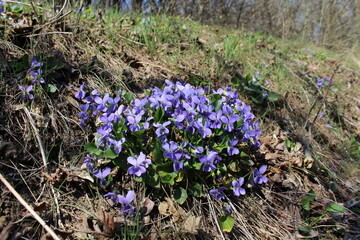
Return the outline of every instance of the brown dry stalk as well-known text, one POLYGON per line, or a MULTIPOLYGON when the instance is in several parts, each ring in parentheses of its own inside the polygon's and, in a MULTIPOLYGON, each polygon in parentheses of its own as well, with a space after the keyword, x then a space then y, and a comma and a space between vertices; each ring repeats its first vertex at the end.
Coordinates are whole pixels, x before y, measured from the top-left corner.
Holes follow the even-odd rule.
POLYGON ((17 199, 30 213, 41 225, 53 238, 55 240, 61 240, 56 234, 45 222, 33 209, 20 195, 11 185, 0 172, 0 179, 9 190, 17 199))
MULTIPOLYGON (((44 147, 42 142, 41 137, 36 126, 34 121, 29 111, 25 106, 24 108, 23 108, 27 116, 36 136, 40 150, 44 166, 44 167, 46 174, 48 170, 47 165, 47 161, 45 152, 44 147)), ((63 227, 61 220, 61 214, 59 205, 55 190, 52 184, 50 184, 50 186, 54 199, 54 203, 55 201, 57 215, 58 223, 60 227, 63 227)))

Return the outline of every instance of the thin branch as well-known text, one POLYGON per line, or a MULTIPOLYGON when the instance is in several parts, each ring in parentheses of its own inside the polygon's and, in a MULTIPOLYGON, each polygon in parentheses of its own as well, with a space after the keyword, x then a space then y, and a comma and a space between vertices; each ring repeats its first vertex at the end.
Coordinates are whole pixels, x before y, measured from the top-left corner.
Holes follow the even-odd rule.
POLYGON ((45 222, 32 208, 20 195, 11 185, 0 172, 0 179, 3 183, 9 190, 17 199, 30 213, 40 224, 53 238, 55 240, 61 240, 56 234, 45 222))
POLYGON ((25 36, 27 37, 31 37, 43 35, 58 34, 65 34, 70 35, 74 33, 70 32, 43 32, 45 33, 32 34, 25 36))
MULTIPOLYGON (((35 123, 28 109, 26 107, 24 108, 23 108, 26 114, 33 129, 37 139, 41 154, 44 166, 44 169, 46 173, 48 172, 47 167, 47 161, 45 152, 43 144, 39 133, 37 127, 36 129, 35 123)), ((63 227, 61 220, 61 214, 59 204, 54 187, 50 183, 50 187, 54 198, 54 200, 56 207, 57 217, 58 223, 60 227, 63 227)))

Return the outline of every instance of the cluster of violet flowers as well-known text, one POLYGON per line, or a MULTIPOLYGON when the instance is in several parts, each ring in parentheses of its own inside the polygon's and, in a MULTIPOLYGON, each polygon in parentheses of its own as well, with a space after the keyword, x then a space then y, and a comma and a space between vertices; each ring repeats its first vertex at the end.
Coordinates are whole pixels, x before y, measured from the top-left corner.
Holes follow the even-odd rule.
POLYGON ((323 88, 328 86, 332 86, 332 83, 331 78, 327 78, 323 79, 322 78, 318 78, 317 81, 317 85, 319 88, 323 88))
POLYGON ((42 76, 43 72, 41 68, 43 65, 43 63, 36 60, 36 58, 32 58, 30 68, 28 72, 28 75, 33 85, 26 86, 19 86, 19 91, 20 89, 21 93, 20 99, 23 100, 30 100, 34 99, 34 95, 31 93, 33 90, 34 86, 45 82, 44 78, 42 76))
MULTIPOLYGON (((239 94, 228 87, 224 89, 220 88, 215 91, 208 88, 198 88, 186 83, 167 81, 163 89, 152 88, 149 95, 142 99, 134 99, 128 104, 123 97, 126 93, 119 91, 114 97, 107 94, 101 95, 96 89, 88 92, 84 83, 74 96, 84 102, 79 107, 81 111, 79 115, 81 126, 85 127, 90 118, 98 119, 96 147, 104 152, 109 148, 117 154, 128 154, 127 161, 128 166, 127 173, 135 177, 139 177, 146 173, 148 167, 153 163, 144 152, 153 150, 145 148, 151 144, 145 141, 160 141, 163 154, 163 161, 172 163, 174 172, 183 171, 189 162, 202 163, 202 172, 210 172, 217 168, 217 164, 226 156, 231 157, 240 154, 238 147, 241 141, 255 147, 261 146, 258 139, 261 132, 258 121, 254 121, 255 116, 251 112, 251 107, 242 102, 239 98, 239 94), (145 147, 140 147, 142 151, 138 151, 133 154, 134 148, 127 140, 135 133, 143 132, 148 131, 147 136, 155 136, 148 139, 144 137, 140 139, 145 147), (174 137, 175 133, 180 134, 180 139, 174 137)), ((112 169, 97 170, 87 157, 86 162, 89 169, 100 181, 102 185, 106 185, 106 177, 112 169)), ((126 210, 132 209, 129 204, 133 199, 132 194, 128 197, 116 197, 115 193, 106 194, 115 202, 123 204, 126 210)), ((234 195, 238 196, 246 194, 243 187, 244 177, 232 183, 234 195)), ((254 182, 260 184, 268 181, 263 175, 266 170, 266 166, 254 172, 254 182)), ((223 187, 209 192, 221 199, 223 187)))

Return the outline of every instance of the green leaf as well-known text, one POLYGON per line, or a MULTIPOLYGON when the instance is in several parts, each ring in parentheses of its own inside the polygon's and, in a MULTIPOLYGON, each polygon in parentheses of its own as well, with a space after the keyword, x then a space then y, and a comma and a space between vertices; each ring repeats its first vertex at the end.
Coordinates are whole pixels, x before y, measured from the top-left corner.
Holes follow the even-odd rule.
POLYGON ((245 85, 244 90, 255 93, 261 93, 260 89, 259 89, 256 87, 252 86, 248 87, 250 86, 246 86, 245 85))
POLYGON ((155 123, 159 123, 163 117, 165 113, 162 107, 158 107, 158 108, 155 113, 154 116, 154 121, 155 123))
POLYGON ((161 142, 159 141, 158 140, 155 144, 153 153, 154 161, 156 162, 160 162, 163 158, 163 149, 161 145, 161 142))
POLYGON ((235 219, 231 216, 227 214, 222 216, 219 219, 220 227, 222 231, 227 232, 231 232, 232 229, 234 225, 235 219))
POLYGON ((161 178, 160 182, 161 181, 163 183, 167 183, 171 185, 174 185, 175 183, 174 179, 176 178, 177 174, 178 173, 172 172, 170 173, 162 171, 159 171, 158 173, 161 178))
POLYGON ((251 74, 247 74, 245 78, 247 82, 248 80, 248 82, 251 81, 252 81, 253 77, 251 74))
POLYGON ((202 197, 204 194, 202 190, 202 188, 200 184, 198 183, 194 183, 196 184, 191 185, 188 190, 189 190, 189 193, 194 196, 197 197, 202 197))
POLYGON ((196 163, 192 164, 193 168, 196 170, 200 170, 203 164, 200 162, 201 163, 196 163))
POLYGON ((222 99, 222 96, 219 94, 212 94, 211 96, 210 94, 210 99, 214 106, 216 103, 216 102, 222 99))
POLYGON ((129 92, 126 92, 124 95, 124 97, 129 103, 133 100, 134 96, 135 95, 129 92))
POLYGON ((51 93, 54 93, 58 90, 56 86, 52 84, 47 84, 47 91, 51 93))
POLYGON ((292 142, 288 139, 286 139, 285 143, 287 148, 290 149, 292 144, 292 142))
POLYGON ((316 195, 313 189, 312 189, 308 192, 307 196, 307 200, 308 198, 310 202, 311 201, 315 200, 316 196, 316 195))
POLYGON ((234 161, 232 161, 228 166, 229 170, 231 170, 233 172, 240 172, 241 170, 241 168, 238 162, 234 161))
POLYGON ((276 101, 282 96, 278 94, 273 92, 269 92, 267 97, 269 101, 275 102, 276 101))
POLYGON ((143 129, 136 131, 130 133, 138 138, 142 138, 143 135, 146 130, 147 129, 143 129))
POLYGON ((246 152, 241 151, 240 153, 240 157, 248 157, 248 154, 244 153, 246 152))
POLYGON ((231 84, 236 87, 236 86, 240 86, 241 84, 241 80, 240 79, 236 77, 232 77, 231 80, 231 84))
POLYGON ((307 211, 311 210, 310 209, 310 200, 307 198, 301 200, 301 204, 304 210, 305 209, 307 211))
POLYGON ((185 189, 181 187, 180 187, 176 189, 174 193, 174 197, 176 202, 180 204, 182 204, 186 201, 187 197, 187 193, 185 189))
POLYGON ((305 236, 310 235, 312 229, 310 228, 312 227, 306 227, 300 226, 298 227, 301 234, 305 236))
POLYGON ((21 12, 23 9, 24 8, 23 5, 19 4, 14 4, 16 5, 11 6, 11 11, 14 12, 21 12))
POLYGON ((115 153, 111 148, 107 148, 105 152, 103 153, 103 157, 105 157, 110 159, 114 159, 119 155, 115 153))
POLYGON ((100 155, 102 152, 102 150, 98 148, 97 147, 95 143, 88 143, 84 145, 84 146, 86 150, 89 154, 100 155))
POLYGON ((149 167, 147 172, 146 177, 145 183, 149 185, 154 188, 160 188, 161 184, 160 183, 159 175, 156 173, 155 172, 153 168, 149 167))
POLYGON ((261 95, 256 96, 258 97, 251 97, 252 101, 257 104, 262 104, 264 100, 264 97, 261 95))
POLYGON ((327 212, 334 213, 344 213, 346 209, 344 209, 346 208, 336 203, 331 203, 327 206, 326 210, 327 212))

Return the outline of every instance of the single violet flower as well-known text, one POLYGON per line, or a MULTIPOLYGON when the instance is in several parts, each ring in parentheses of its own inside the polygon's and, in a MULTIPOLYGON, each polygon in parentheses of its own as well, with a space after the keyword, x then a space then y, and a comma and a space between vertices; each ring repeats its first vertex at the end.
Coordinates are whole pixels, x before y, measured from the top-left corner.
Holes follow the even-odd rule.
POLYGON ((93 174, 96 177, 100 179, 100 183, 104 186, 106 186, 107 182, 105 178, 110 174, 111 170, 111 168, 110 167, 106 167, 105 169, 101 171, 102 170, 98 170, 100 169, 94 171, 93 174))
POLYGON ((245 189, 241 187, 244 183, 244 179, 245 178, 241 177, 237 180, 232 181, 232 186, 234 187, 233 192, 235 196, 245 195, 246 193, 245 189))
POLYGON ((84 90, 85 84, 86 83, 83 83, 80 88, 79 93, 78 91, 75 95, 75 98, 81 99, 85 98, 86 94, 84 90))
POLYGON ((26 88, 22 86, 19 86, 19 90, 23 93, 22 94, 20 97, 21 100, 29 99, 30 100, 34 99, 34 95, 29 92, 32 91, 33 86, 31 85, 29 86, 26 87, 26 88))
POLYGON ((146 172, 146 168, 148 167, 151 162, 151 160, 146 158, 145 154, 141 152, 140 151, 140 155, 135 158, 130 156, 130 157, 127 158, 128 165, 129 164, 133 166, 129 167, 128 172, 129 174, 134 176, 139 177, 146 172))
POLYGON ((122 204, 123 206, 120 211, 121 215, 124 215, 129 214, 134 215, 134 205, 133 207, 130 203, 134 200, 135 196, 135 192, 133 191, 129 191, 125 197, 122 195, 121 194, 117 195, 118 201, 118 202, 122 204))
POLYGON ((256 184, 260 184, 265 183, 268 181, 267 177, 263 175, 266 171, 267 167, 266 165, 262 165, 259 169, 259 170, 257 169, 255 170, 254 175, 254 181, 256 184))
POLYGON ((226 187, 220 187, 217 189, 213 189, 209 191, 210 194, 214 196, 216 200, 224 199, 225 197, 223 193, 223 192, 225 188, 226 187))

